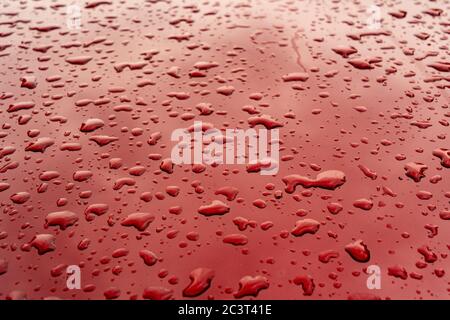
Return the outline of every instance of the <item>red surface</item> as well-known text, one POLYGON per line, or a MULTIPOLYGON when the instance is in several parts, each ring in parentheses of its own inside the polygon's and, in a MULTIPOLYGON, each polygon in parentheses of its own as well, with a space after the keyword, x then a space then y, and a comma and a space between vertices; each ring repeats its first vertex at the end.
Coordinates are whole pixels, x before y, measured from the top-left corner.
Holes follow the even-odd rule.
POLYGON ((65 1, 9 1, 0 4, 0 121, 0 191, 0 299, 57 297, 66 299, 151 298, 248 299, 310 299, 385 298, 398 299, 449 299, 450 183, 448 152, 432 152, 439 148, 450 149, 449 136, 449 1, 104 1, 81 7, 81 30, 67 29, 65 1), (221 128, 248 128, 249 108, 284 124, 279 129, 282 142, 280 169, 275 177, 246 172, 245 165, 220 165, 195 174, 190 165, 175 165, 171 174, 160 170, 161 161, 170 157, 172 130, 191 126, 196 119, 221 128), (345 182, 334 189, 322 189, 318 173, 335 169, 345 174, 345 182), (82 290, 67 290, 65 269, 69 264, 82 266, 82 290), (381 290, 367 290, 365 269, 371 264, 381 267, 381 290), (379 3, 382 30, 369 30, 367 7, 379 3), (197 210, 218 200, 231 209, 222 215, 200 215, 197 210), (310 178, 297 185, 293 193, 286 192, 283 178, 291 174, 310 178), (239 189, 235 200, 214 192, 227 185, 239 189), (214 113, 204 116, 195 106, 209 102, 214 113), (235 88, 229 96, 217 92, 223 86, 235 88), (214 62, 216 66, 204 69, 199 62, 214 62), (41 234, 54 235, 54 246, 45 241, 52 237, 41 234), (148 214, 128 217, 136 212, 148 214))

